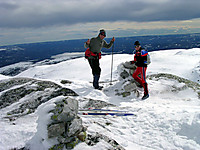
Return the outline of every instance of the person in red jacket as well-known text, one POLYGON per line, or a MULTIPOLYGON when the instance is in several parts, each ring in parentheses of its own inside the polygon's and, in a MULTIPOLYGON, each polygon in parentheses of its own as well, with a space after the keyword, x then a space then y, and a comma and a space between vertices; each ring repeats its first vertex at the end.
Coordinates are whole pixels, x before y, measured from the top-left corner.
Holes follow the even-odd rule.
POLYGON ((142 87, 144 88, 144 97, 143 95, 142 100, 147 99, 149 96, 148 89, 148 85, 146 81, 146 77, 147 63, 147 57, 148 53, 144 48, 143 50, 139 42, 139 41, 137 41, 134 43, 136 52, 134 56, 134 61, 132 61, 133 64, 134 62, 137 67, 135 71, 132 76, 141 86, 142 87), (137 76, 140 74, 141 76, 141 78, 137 76))

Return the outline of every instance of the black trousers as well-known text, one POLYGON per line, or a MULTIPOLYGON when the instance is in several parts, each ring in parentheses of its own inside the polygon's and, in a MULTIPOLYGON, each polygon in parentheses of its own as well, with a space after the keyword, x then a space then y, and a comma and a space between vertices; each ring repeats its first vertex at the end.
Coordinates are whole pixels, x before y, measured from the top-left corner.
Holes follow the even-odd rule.
POLYGON ((100 64, 99 63, 99 59, 88 59, 88 61, 92 70, 92 72, 93 76, 98 75, 100 76, 101 72, 100 64))

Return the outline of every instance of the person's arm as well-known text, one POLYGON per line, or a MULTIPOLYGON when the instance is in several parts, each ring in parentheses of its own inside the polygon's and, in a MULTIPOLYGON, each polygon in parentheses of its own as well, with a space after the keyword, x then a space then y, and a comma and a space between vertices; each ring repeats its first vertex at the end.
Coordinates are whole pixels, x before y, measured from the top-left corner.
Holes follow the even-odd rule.
POLYGON ((89 39, 84 43, 84 47, 87 48, 88 48, 90 43, 90 39, 89 39))
POLYGON ((111 48, 111 47, 113 44, 115 40, 115 38, 113 37, 109 44, 104 40, 104 44, 103 47, 108 49, 111 48))

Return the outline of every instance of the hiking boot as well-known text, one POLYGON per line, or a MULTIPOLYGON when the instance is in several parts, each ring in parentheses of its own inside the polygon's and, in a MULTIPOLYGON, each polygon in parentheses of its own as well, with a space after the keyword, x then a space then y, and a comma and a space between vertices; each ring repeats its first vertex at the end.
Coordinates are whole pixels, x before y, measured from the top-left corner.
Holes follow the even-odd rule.
POLYGON ((149 94, 145 94, 142 98, 142 100, 144 100, 148 98, 149 96, 149 94))
POLYGON ((103 86, 100 86, 97 88, 94 89, 101 90, 103 89, 103 86))
POLYGON ((100 88, 99 87, 99 81, 100 75, 94 75, 93 82, 93 87, 96 89, 100 88))

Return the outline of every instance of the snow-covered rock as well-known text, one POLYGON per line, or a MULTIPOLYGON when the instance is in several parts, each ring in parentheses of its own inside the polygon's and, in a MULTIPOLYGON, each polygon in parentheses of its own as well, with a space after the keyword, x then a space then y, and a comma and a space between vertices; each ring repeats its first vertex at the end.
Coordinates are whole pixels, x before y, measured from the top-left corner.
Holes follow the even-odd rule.
POLYGON ((11 78, 4 80, 0 80, 0 108, 6 110, 7 114, 5 117, 14 119, 14 118, 32 113, 36 110, 38 106, 42 104, 55 97, 57 97, 61 95, 68 96, 77 96, 77 94, 73 91, 67 88, 64 88, 57 84, 49 81, 45 81, 28 78, 11 78), (5 109, 9 107, 12 109, 5 109))
POLYGON ((25 149, 38 150, 43 149, 47 149, 56 150, 65 148, 68 149, 72 149, 82 140, 84 141, 86 137, 86 130, 83 126, 82 124, 82 120, 77 116, 78 110, 78 101, 69 97, 65 98, 60 98, 56 100, 55 101, 55 102, 50 105, 53 107, 47 107, 47 105, 39 107, 38 112, 39 117, 38 120, 37 132, 35 134, 27 143, 25 147, 25 149))

